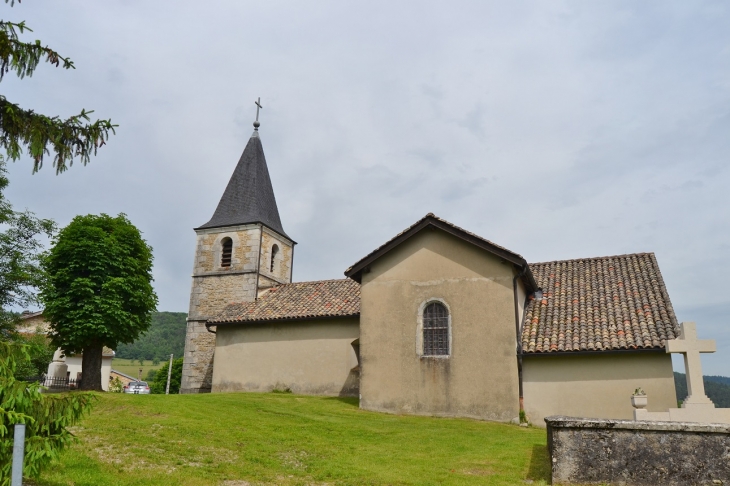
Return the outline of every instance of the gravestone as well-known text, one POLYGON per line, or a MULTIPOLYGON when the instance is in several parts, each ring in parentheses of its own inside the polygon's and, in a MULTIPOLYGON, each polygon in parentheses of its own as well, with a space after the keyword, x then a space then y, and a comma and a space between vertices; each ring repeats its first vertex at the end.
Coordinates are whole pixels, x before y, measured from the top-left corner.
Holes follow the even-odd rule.
POLYGON ((634 420, 647 421, 695 422, 706 423, 719 423, 730 424, 730 409, 716 408, 713 402, 705 395, 703 377, 700 358, 700 353, 711 353, 716 351, 716 345, 714 340, 701 340, 697 338, 696 326, 695 322, 682 322, 680 326, 680 334, 678 338, 673 340, 667 340, 665 348, 667 353, 682 353, 684 357, 688 394, 687 398, 683 402, 681 408, 672 408, 665 412, 650 412, 644 408, 646 401, 640 406, 635 405, 634 420))

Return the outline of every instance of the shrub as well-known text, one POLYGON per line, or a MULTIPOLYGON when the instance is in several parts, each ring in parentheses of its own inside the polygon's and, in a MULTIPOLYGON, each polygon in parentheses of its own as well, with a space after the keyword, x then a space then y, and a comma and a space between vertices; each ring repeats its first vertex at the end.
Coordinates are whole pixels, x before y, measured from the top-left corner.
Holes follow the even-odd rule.
POLYGON ((117 377, 116 377, 110 381, 108 388, 108 392, 113 393, 122 393, 124 385, 121 380, 117 377))
POLYGON ((50 462, 59 458, 59 452, 73 442, 75 438, 67 428, 73 425, 90 409, 94 395, 89 393, 68 393, 55 395, 41 394, 41 385, 15 380, 15 375, 19 363, 30 361, 28 346, 0 340, 0 486, 6 486, 10 484, 14 435, 14 425, 18 423, 26 424, 25 458, 23 471, 25 476, 36 477, 50 462))
MULTIPOLYGON (((158 370, 153 381, 150 384, 151 393, 156 394, 164 394, 166 390, 167 377, 169 366, 169 360, 158 370)), ((170 383, 170 394, 178 394, 180 389, 183 361, 183 357, 173 360, 173 362, 170 383)))

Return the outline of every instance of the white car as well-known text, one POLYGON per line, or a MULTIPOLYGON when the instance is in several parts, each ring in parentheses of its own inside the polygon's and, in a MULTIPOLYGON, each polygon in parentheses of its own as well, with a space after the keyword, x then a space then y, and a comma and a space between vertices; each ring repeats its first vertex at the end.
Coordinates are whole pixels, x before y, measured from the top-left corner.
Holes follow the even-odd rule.
POLYGON ((133 394, 150 394, 150 388, 147 382, 141 381, 133 381, 124 386, 123 391, 124 393, 133 394))

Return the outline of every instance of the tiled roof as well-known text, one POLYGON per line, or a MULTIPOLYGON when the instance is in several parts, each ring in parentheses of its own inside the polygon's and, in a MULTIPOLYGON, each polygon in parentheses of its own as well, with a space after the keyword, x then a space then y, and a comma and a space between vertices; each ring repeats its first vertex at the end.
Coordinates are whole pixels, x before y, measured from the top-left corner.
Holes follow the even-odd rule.
MULTIPOLYGON (((524 353, 626 350, 639 349, 662 349, 667 339, 678 337, 678 324, 657 263, 653 253, 637 254, 530 264, 531 269, 543 293, 541 299, 533 299, 527 304, 521 340, 524 353)), ((286 284, 274 287, 255 302, 229 304, 219 315, 208 321, 212 324, 290 320, 313 318, 360 316, 360 285, 351 279, 342 279, 286 284)))
POLYGON ((239 322, 247 322, 332 317, 358 316, 360 312, 360 284, 349 279, 340 279, 284 284, 272 288, 255 302, 234 303, 230 304, 217 316, 209 321, 212 324, 239 322))
POLYGON ((653 253, 635 254, 530 264, 533 274, 543 292, 543 298, 530 301, 526 309, 521 341, 524 353, 574 351, 594 351, 662 348, 666 340, 678 337, 678 324, 657 263, 653 253))

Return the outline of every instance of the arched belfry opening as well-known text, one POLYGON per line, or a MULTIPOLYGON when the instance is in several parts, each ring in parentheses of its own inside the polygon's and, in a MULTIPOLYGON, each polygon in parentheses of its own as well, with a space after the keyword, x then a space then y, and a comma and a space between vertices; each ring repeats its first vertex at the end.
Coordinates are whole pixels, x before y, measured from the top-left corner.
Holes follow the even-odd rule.
POLYGON ((221 240, 221 258, 220 267, 230 267, 232 260, 232 249, 233 243, 231 237, 226 237, 221 240))
POLYGON ((276 264, 277 256, 279 252, 279 246, 275 243, 272 247, 271 251, 270 268, 270 272, 274 274, 276 264))

